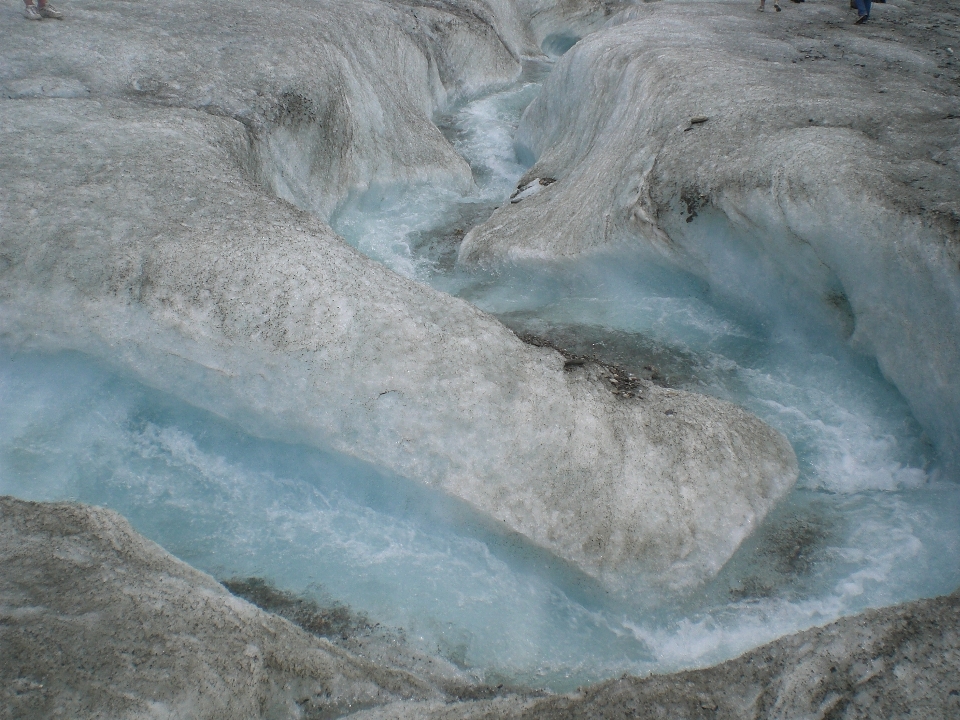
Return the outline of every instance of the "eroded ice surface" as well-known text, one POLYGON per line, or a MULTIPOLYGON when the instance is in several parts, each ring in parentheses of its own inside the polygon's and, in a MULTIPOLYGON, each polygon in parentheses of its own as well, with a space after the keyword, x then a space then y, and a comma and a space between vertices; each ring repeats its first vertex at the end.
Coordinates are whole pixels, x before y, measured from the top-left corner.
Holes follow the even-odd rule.
POLYGON ((900 397, 869 361, 850 352, 833 334, 770 297, 764 313, 729 304, 691 277, 649 261, 613 257, 484 275, 460 275, 451 267, 461 233, 510 195, 524 169, 512 147, 512 133, 523 107, 538 90, 529 74, 517 87, 466 104, 451 117, 447 132, 474 169, 478 190, 466 199, 443 188, 378 189, 339 208, 333 223, 351 242, 396 270, 466 297, 517 329, 673 384, 733 399, 788 435, 802 464, 799 485, 709 585, 685 597, 614 596, 513 536, 499 534, 461 504, 342 456, 260 439, 77 355, 4 355, 0 364, 0 493, 33 499, 72 498, 117 509, 139 530, 188 562, 219 577, 259 574, 288 589, 334 598, 404 631, 412 642, 487 676, 562 690, 602 677, 708 664, 785 633, 867 607, 951 591, 960 583, 960 485, 938 473, 937 458, 900 397))

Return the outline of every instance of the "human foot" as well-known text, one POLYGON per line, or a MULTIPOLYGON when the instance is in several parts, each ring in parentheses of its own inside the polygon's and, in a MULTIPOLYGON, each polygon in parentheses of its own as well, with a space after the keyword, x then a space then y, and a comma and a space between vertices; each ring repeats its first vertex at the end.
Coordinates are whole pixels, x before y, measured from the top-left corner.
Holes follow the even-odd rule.
POLYGON ((41 5, 38 10, 40 17, 51 19, 63 19, 63 14, 52 6, 48 4, 41 5))

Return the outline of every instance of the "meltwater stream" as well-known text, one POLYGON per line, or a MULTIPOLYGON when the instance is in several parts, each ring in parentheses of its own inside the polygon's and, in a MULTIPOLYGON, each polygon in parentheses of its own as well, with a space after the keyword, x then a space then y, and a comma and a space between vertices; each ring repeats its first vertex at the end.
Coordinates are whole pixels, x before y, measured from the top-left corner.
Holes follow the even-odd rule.
POLYGON ((596 356, 667 384, 719 395, 739 403, 788 435, 801 462, 798 486, 709 585, 686 597, 613 597, 518 540, 497 535, 461 504, 348 457, 262 439, 79 355, 0 354, 0 493, 41 500, 70 498, 117 509, 142 532, 185 561, 220 578, 258 576, 287 590, 345 603, 385 625, 401 629, 414 648, 438 653, 483 679, 564 690, 605 677, 709 664, 786 633, 869 607, 953 591, 960 585, 960 483, 938 470, 938 459, 900 396, 871 362, 773 299, 763 315, 714 296, 700 281, 651 261, 611 257, 478 274, 459 273, 452 264, 462 234, 509 196, 523 170, 511 143, 521 112, 537 92, 540 67, 533 67, 516 86, 469 103, 448 118, 445 129, 476 172, 477 191, 467 199, 430 186, 369 193, 343 205, 332 224, 347 240, 397 271, 474 301, 512 327, 577 353, 596 356))

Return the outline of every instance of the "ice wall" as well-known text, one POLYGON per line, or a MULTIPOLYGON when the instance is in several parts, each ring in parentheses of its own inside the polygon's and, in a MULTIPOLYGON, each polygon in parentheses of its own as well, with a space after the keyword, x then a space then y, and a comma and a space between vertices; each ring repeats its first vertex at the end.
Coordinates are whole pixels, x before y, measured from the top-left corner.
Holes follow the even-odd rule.
POLYGON ((250 144, 244 155, 252 174, 280 196, 325 217, 349 190, 378 182, 440 181, 463 190, 471 185, 469 170, 430 121, 434 110, 455 98, 513 78, 519 71, 519 55, 536 49, 509 3, 469 2, 432 6, 360 0, 353 2, 313 2, 305 6, 279 4, 268 14, 260 3, 233 3, 227 19, 200 3, 161 2, 128 6, 108 3, 95 14, 75 13, 71 21, 84 28, 82 33, 61 32, 38 46, 39 38, 10 30, 3 50, 7 65, 2 80, 10 97, 62 95, 63 76, 70 78, 73 96, 122 97, 139 103, 186 107, 236 119, 248 129, 250 144), (39 52, 45 58, 41 69, 34 60, 39 52))
POLYGON ((558 180, 521 202, 502 206, 486 224, 467 235, 459 261, 465 265, 531 257, 569 256, 621 243, 651 245, 678 264, 709 280, 715 292, 758 307, 791 306, 825 324, 877 359, 884 374, 894 382, 951 463, 960 445, 960 347, 960 173, 948 160, 956 153, 958 100, 938 71, 925 37, 862 35, 833 29, 848 20, 840 8, 816 5, 803 8, 805 28, 817 24, 814 38, 785 12, 775 26, 750 7, 707 3, 666 3, 634 7, 618 16, 607 29, 584 39, 561 61, 521 123, 518 145, 538 160, 521 183, 541 176, 558 180))

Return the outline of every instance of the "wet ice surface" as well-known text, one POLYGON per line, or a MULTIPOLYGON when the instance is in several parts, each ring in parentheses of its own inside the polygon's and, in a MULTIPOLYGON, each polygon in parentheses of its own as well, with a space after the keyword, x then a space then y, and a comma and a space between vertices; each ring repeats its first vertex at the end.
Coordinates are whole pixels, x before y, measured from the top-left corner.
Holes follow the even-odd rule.
POLYGON ((452 267, 460 237, 511 195, 523 170, 511 141, 522 108, 537 93, 536 73, 530 72, 515 88, 469 103, 445 120, 445 131, 473 166, 478 190, 466 199, 437 188, 381 189, 351 200, 333 219, 336 229, 362 250, 400 272, 467 298, 511 326, 580 355, 594 356, 664 384, 707 392, 736 401, 784 432, 797 450, 801 468, 799 485, 709 585, 683 597, 611 596, 591 581, 513 536, 504 536, 461 504, 357 461, 312 448, 262 440, 78 355, 0 355, 0 493, 45 500, 72 498, 117 509, 139 530, 184 560, 219 577, 264 577, 283 589, 341 602, 381 623, 403 629, 411 645, 443 655, 487 680, 516 682, 562 690, 605 677, 709 664, 781 635, 869 607, 952 591, 960 584, 960 484, 939 472, 937 458, 898 393, 869 360, 856 354, 817 321, 771 299, 762 313, 736 306, 694 278, 633 254, 481 274, 460 274, 452 267))

